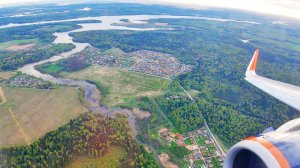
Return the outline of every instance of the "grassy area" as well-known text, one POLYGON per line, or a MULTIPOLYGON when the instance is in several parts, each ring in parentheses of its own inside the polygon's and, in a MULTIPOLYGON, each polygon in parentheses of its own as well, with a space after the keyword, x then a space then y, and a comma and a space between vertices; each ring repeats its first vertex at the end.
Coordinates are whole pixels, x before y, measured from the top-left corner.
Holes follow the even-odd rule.
POLYGON ((203 137, 197 137, 196 141, 198 142, 196 143, 202 146, 206 144, 205 143, 203 137))
POLYGON ((23 88, 2 88, 7 102, 1 105, 0 106, 0 147, 16 145, 26 144, 26 136, 30 142, 32 142, 46 133, 59 127, 65 124, 71 119, 76 117, 83 112, 87 111, 80 102, 78 89, 70 87, 60 87, 53 90, 47 90, 23 88), (21 130, 21 127, 26 135, 25 137, 21 130))
POLYGON ((185 139, 184 142, 186 145, 192 145, 193 144, 191 140, 189 139, 185 139))
POLYGON ((7 80, 11 78, 17 74, 16 72, 8 71, 4 72, 0 72, 0 80, 7 80))
POLYGON ((50 74, 59 72, 60 71, 64 68, 59 65, 55 63, 49 63, 47 64, 40 65, 41 70, 44 72, 46 72, 50 74))
POLYGON ((162 94, 166 91, 169 82, 167 79, 156 77, 149 75, 113 68, 106 67, 100 66, 94 66, 82 70, 77 72, 67 73, 62 74, 68 78, 88 80, 92 81, 99 84, 106 91, 104 96, 102 92, 102 104, 110 107, 115 106, 132 107, 136 106, 136 102, 138 97, 147 96, 156 96, 162 94))
POLYGON ((0 50, 4 50, 9 47, 15 45, 24 45, 33 43, 37 43, 37 39, 25 39, 23 40, 14 40, 0 43, 0 50))
POLYGON ((196 165, 196 168, 201 168, 201 166, 205 163, 201 160, 197 160, 193 163, 196 165))
POLYGON ((120 160, 125 158, 126 157, 126 153, 123 147, 114 146, 110 148, 110 150, 102 157, 97 158, 85 157, 78 157, 74 162, 67 166, 67 168, 86 168, 90 167, 105 168, 119 168, 123 167, 121 164, 120 160))
POLYGON ((221 146, 224 151, 227 152, 229 150, 230 146, 231 145, 227 144, 221 139, 219 137, 217 134, 214 134, 215 137, 221 146))
POLYGON ((214 168, 222 168, 221 164, 220 163, 216 157, 215 157, 213 158, 212 159, 212 163, 214 166, 214 168))

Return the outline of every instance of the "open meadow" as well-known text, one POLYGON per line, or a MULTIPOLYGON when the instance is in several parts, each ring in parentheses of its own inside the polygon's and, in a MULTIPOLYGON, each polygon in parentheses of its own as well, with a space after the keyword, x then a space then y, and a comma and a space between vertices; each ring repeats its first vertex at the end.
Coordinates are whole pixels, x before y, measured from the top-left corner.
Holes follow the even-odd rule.
POLYGON ((67 78, 70 78, 84 80, 89 80, 95 82, 100 88, 102 99, 101 101, 103 105, 106 105, 110 107, 115 106, 133 107, 136 103, 136 99, 140 97, 147 96, 151 97, 160 95, 164 93, 167 89, 170 81, 164 78, 157 77, 145 74, 113 68, 101 66, 93 66, 77 72, 67 73, 62 74, 67 78))
POLYGON ((85 107, 80 103, 78 89, 70 87, 58 87, 57 89, 51 90, 47 90, 23 88, 1 88, 2 92, 1 99, 6 101, 0 105, 0 145, 2 147, 27 144, 31 143, 48 132, 54 130, 63 125, 80 114, 87 111, 85 107))
POLYGON ((26 39, 22 40, 14 40, 0 43, 0 50, 17 50, 29 48, 35 44, 36 42, 37 44, 37 39, 26 39), (21 47, 22 46, 24 47, 21 47))

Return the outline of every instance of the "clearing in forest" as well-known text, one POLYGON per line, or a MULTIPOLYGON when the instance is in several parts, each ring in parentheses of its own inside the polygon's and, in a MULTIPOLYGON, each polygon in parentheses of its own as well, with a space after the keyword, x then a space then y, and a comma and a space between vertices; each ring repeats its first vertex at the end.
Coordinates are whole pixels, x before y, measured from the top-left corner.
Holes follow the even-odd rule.
POLYGON ((28 49, 35 45, 37 43, 37 39, 25 39, 23 40, 14 40, 0 43, 0 50, 5 50, 16 51, 21 50, 28 49))
POLYGON ((126 156, 126 152, 124 149, 124 148, 117 146, 112 146, 106 154, 102 157, 80 157, 76 158, 74 162, 67 166, 67 168, 77 168, 88 167, 107 168, 119 168, 123 167, 122 164, 121 160, 125 158, 126 156))

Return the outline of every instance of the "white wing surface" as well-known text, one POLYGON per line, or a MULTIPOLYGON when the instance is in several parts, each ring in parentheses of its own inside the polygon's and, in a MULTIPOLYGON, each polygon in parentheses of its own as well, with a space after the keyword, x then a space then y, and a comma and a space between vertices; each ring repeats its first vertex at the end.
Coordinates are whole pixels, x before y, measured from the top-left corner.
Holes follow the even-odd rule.
POLYGON ((259 76, 255 72, 259 54, 259 50, 257 49, 254 54, 250 63, 247 69, 245 79, 252 84, 265 92, 281 101, 294 108, 300 111, 300 87, 289 84, 259 76))

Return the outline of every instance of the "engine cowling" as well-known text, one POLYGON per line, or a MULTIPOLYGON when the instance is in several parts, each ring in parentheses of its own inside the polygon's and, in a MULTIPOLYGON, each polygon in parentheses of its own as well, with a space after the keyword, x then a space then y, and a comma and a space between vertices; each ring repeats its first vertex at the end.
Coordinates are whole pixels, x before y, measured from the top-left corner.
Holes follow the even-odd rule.
POLYGON ((271 130, 265 131, 257 137, 249 137, 243 140, 232 147, 228 152, 224 161, 223 167, 226 168, 300 168, 300 118, 297 119, 293 120, 286 123, 280 127, 276 130, 270 131, 271 130))

